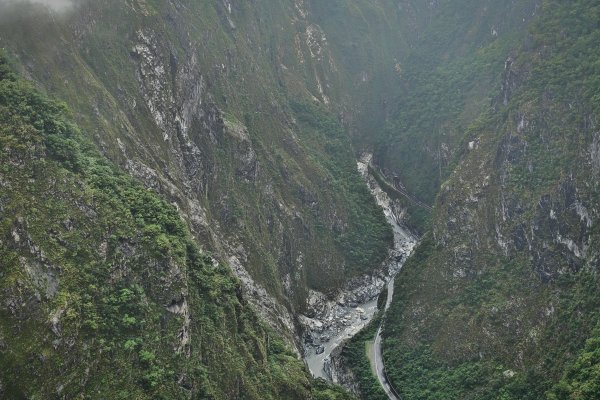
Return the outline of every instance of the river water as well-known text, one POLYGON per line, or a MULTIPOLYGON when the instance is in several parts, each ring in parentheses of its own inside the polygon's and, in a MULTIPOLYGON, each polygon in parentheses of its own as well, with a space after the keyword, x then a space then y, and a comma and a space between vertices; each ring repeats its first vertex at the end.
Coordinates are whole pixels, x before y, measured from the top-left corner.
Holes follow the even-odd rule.
POLYGON ((377 297, 380 292, 395 276, 399 271, 404 261, 416 244, 416 239, 401 223, 402 211, 379 186, 367 170, 372 157, 366 153, 357 164, 359 171, 366 181, 377 203, 382 207, 387 220, 393 228, 394 236, 394 247, 390 251, 389 256, 378 271, 371 276, 364 276, 362 280, 355 281, 349 288, 340 292, 334 300, 323 300, 317 296, 315 302, 319 305, 321 312, 311 318, 304 317, 303 322, 306 328, 304 353, 305 362, 314 376, 330 379, 324 367, 332 351, 344 341, 352 337, 368 324, 377 310, 377 297), (362 301, 355 301, 358 297, 362 301), (360 296, 355 295, 360 292, 360 296))
POLYGON ((329 379, 324 369, 325 362, 329 357, 332 351, 345 340, 351 338, 363 328, 373 317, 377 309, 377 300, 376 298, 360 305, 356 308, 348 308, 346 316, 348 325, 343 324, 339 332, 333 335, 328 342, 322 343, 324 353, 316 354, 316 348, 312 346, 308 349, 305 355, 305 360, 313 376, 329 379))

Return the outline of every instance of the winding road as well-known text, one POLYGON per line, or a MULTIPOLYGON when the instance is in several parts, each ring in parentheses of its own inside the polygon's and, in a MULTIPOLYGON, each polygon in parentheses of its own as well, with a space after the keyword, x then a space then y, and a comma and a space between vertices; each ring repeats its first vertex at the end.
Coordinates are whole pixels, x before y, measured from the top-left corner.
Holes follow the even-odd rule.
MULTIPOLYGON (((373 347, 373 356, 372 361, 378 379, 387 396, 391 400, 401 400, 399 395, 397 395, 395 390, 389 384, 385 375, 383 362, 381 348, 381 331, 382 327, 381 324, 377 331, 373 347)), ((392 278, 387 286, 387 297, 384 312, 386 312, 390 305, 393 297, 394 285, 394 278, 392 278)))
MULTIPOLYGON (((358 170, 366 180, 370 189, 378 204, 383 208, 384 214, 389 224, 392 226, 394 235, 394 254, 401 257, 401 262, 409 255, 416 244, 417 238, 404 228, 401 223, 401 218, 397 213, 394 203, 386 192, 382 190, 378 182, 370 172, 376 171, 375 167, 371 164, 372 154, 364 153, 358 163, 358 170)), ((377 331, 373 345, 367 352, 372 368, 375 373, 380 384, 390 400, 401 400, 400 396, 390 384, 386 376, 382 356, 381 346, 382 340, 381 334, 383 321, 386 313, 392 301, 394 292, 394 277, 392 277, 387 285, 387 298, 383 313, 384 317, 377 331)), ((393 185, 386 181, 384 176, 380 174, 379 178, 391 189, 407 197, 418 205, 430 209, 428 205, 424 204, 413 198, 401 190, 397 185, 393 185)))
MULTIPOLYGON (((358 170, 365 180, 377 204, 382 207, 385 216, 393 231, 394 241, 394 246, 390 253, 386 263, 392 274, 396 274, 402 266, 403 262, 412 251, 419 239, 402 226, 402 210, 379 185, 376 179, 372 176, 370 171, 375 169, 371 166, 372 154, 364 153, 357 163, 358 170)), ((344 316, 344 323, 342 329, 333 333, 325 343, 321 343, 321 353, 317 355, 314 346, 307 346, 305 357, 306 363, 314 376, 335 380, 331 375, 331 371, 326 373, 324 366, 335 348, 345 340, 353 336, 369 322, 377 309, 377 297, 370 301, 359 305, 361 308, 360 315, 354 312, 344 316)), ((380 325, 372 345, 368 344, 368 355, 371 366, 387 396, 391 400, 401 400, 400 394, 390 385, 385 373, 382 356, 381 347, 382 339, 381 335, 382 325, 380 325)), ((387 298, 383 313, 387 312, 392 300, 394 292, 394 277, 392 276, 387 284, 387 298)), ((386 182, 389 187, 397 191, 398 189, 386 182)), ((429 207, 423 204, 418 204, 424 207, 429 207)))

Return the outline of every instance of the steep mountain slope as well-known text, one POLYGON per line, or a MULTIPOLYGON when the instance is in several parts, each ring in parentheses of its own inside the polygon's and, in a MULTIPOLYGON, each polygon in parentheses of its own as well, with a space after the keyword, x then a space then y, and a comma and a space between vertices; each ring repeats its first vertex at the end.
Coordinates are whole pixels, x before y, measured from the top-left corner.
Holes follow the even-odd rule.
POLYGON ((490 107, 467 130, 467 137, 459 151, 461 158, 449 179, 442 184, 433 215, 431 229, 396 281, 395 299, 385 325, 384 357, 389 376, 405 399, 461 398, 466 399, 598 399, 598 370, 597 347, 600 303, 598 273, 598 238, 597 231, 599 190, 598 147, 599 83, 598 54, 600 9, 596 1, 581 0, 566 3, 550 0, 543 2, 538 16, 520 50, 505 63, 500 91, 490 107))
MULTIPOLYGON (((311 289, 332 294, 352 278, 375 271, 387 254, 393 235, 354 166, 359 151, 374 151, 373 177, 408 210, 406 224, 423 235, 422 243, 397 280, 394 301, 384 321, 384 355, 388 376, 405 399, 598 399, 599 298, 597 233, 599 154, 599 9, 596 1, 388 0, 73 0, 54 10, 29 1, 0 1, 0 43, 28 85, 0 64, 0 390, 5 396, 34 398, 92 396, 111 398, 348 398, 348 394, 312 379, 285 341, 300 348, 297 315, 303 312, 311 289), (46 99, 61 98, 67 106, 46 99)), ((382 397, 362 355, 368 331, 341 352, 351 364, 365 396, 382 397)))
MULTIPOLYGON (((20 82, 6 91, 5 105, 10 115, 19 114, 26 122, 3 120, 7 206, 3 210, 3 288, 6 301, 2 310, 2 389, 11 397, 84 396, 95 391, 106 397, 311 398, 345 398, 345 393, 309 379, 300 363, 258 319, 246 300, 290 343, 298 339, 295 314, 302 311, 309 288, 331 293, 355 275, 371 272, 387 254, 392 232, 356 170, 352 148, 346 130, 363 92, 376 97, 362 78, 376 76, 381 66, 366 55, 359 64, 330 51, 326 32, 315 22, 320 3, 296 0, 246 2, 228 1, 80 1, 63 1, 59 10, 28 1, 0 2, 0 40, 19 72, 41 91, 65 101, 71 114, 20 82), (30 153, 18 143, 26 139, 37 143, 30 153), (212 251, 217 262, 201 254, 199 246, 212 251), (241 284, 228 274, 228 266, 242 280, 241 284), (20 100, 34 98, 35 108, 20 100), (50 120, 50 129, 36 122, 50 120), (37 376, 44 385, 30 385, 37 376), (15 156, 21 169, 11 168, 15 156)), ((368 11, 369 19, 358 18, 354 26, 367 35, 360 52, 391 44, 369 39, 371 31, 393 32, 392 27, 374 23, 391 3, 348 0, 339 3, 343 17, 368 11)))
POLYGON ((0 397, 13 399, 26 398, 235 398, 264 399, 349 398, 345 393, 311 380, 304 366, 273 332, 265 327, 241 295, 241 285, 226 267, 199 250, 174 207, 108 163, 70 120, 66 106, 49 100, 11 73, 0 53, 0 302, 0 397))
MULTIPOLYGON (((440 185, 454 169, 456 158, 465 144, 463 140, 466 127, 489 105, 491 98, 498 90, 498 78, 504 66, 504 61, 516 51, 532 18, 536 15, 538 0, 503 2, 484 0, 436 1, 426 2, 405 0, 398 2, 398 21, 407 50, 398 54, 395 63, 395 73, 385 84, 394 95, 385 102, 385 125, 369 140, 375 151, 375 161, 389 179, 393 178, 415 198, 432 205, 440 185)), ((427 209, 409 202, 410 220, 417 230, 424 233, 429 217, 427 209)))
MULTIPOLYGON (((351 100, 343 81, 358 72, 348 69, 330 52, 325 32, 313 21, 310 2, 286 0, 249 2, 235 1, 153 1, 135 0, 121 1, 75 1, 73 7, 59 14, 28 3, 3 7, 0 42, 18 61, 24 74, 45 90, 62 98, 76 111, 74 117, 108 158, 176 205, 199 242, 230 263, 260 310, 280 331, 294 331, 293 314, 303 310, 308 288, 330 293, 353 276, 373 270, 386 255, 393 235, 355 170, 353 151, 336 112, 351 100)), ((347 0, 346 7, 365 8, 366 2, 347 0)))

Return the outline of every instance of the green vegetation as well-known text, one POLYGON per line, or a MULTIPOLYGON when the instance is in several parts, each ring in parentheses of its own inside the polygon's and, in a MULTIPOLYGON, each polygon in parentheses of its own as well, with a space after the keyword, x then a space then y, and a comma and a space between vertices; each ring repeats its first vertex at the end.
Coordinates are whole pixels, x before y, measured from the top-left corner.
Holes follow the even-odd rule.
POLYGON ((0 381, 3 395, 9 398, 185 398, 218 399, 233 398, 256 399, 350 399, 349 394, 320 382, 312 382, 302 362, 262 323, 241 297, 240 284, 225 267, 200 250, 174 207, 105 160, 72 122, 67 105, 50 100, 12 73, 2 55, 0 67, 0 218, 0 296, 3 306, 0 312, 0 381))
POLYGON ((489 106, 498 89, 498 78, 504 67, 505 61, 518 47, 534 7, 534 1, 523 1, 518 4, 502 2, 471 0, 463 0, 451 2, 441 2, 431 6, 426 3, 410 2, 404 7, 400 23, 411 46, 398 60, 399 69, 394 80, 387 83, 395 89, 394 99, 389 106, 389 116, 380 134, 374 136, 375 157, 379 166, 399 177, 410 193, 427 204, 433 204, 440 185, 454 169, 456 160, 462 148, 465 130, 474 119, 489 106))
POLYGON ((344 345, 341 355, 346 365, 350 366, 351 370, 357 378, 362 398, 372 400, 386 400, 387 396, 373 372, 368 358, 366 352, 366 345, 374 340, 376 333, 381 322, 381 318, 379 313, 368 325, 344 345))
POLYGON ((338 386, 331 385, 330 383, 321 378, 317 378, 313 383, 311 394, 315 400, 351 400, 356 398, 338 386))
POLYGON ((424 233, 428 230, 430 219, 430 210, 419 203, 412 197, 410 197, 406 194, 402 194, 385 179, 380 172, 371 167, 368 169, 381 188, 393 200, 399 202, 407 211, 403 223, 411 230, 420 234, 424 233))
MULTIPOLYGON (((491 0, 432 1, 290 0, 238 2, 130 0, 123 2, 89 2, 58 18, 51 17, 34 4, 21 2, 3 10, 0 41, 33 84, 23 83, 2 60, 0 71, 0 387, 6 397, 33 397, 321 399, 349 398, 340 390, 310 379, 302 364, 277 335, 262 325, 241 295, 241 286, 226 267, 197 248, 200 242, 221 259, 234 256, 287 309, 302 311, 309 289, 329 291, 380 263, 392 234, 355 169, 355 151, 372 150, 381 174, 398 175, 412 197, 435 206, 431 214, 406 203, 412 228, 430 231, 397 280, 396 295, 385 326, 384 358, 390 378, 406 399, 566 399, 598 397, 598 219, 600 152, 597 116, 600 109, 599 7, 593 0, 500 2, 491 0), (64 100, 67 105, 48 100, 43 92, 64 100)), ((349 344, 345 352, 366 396, 381 396, 364 355, 364 343, 374 332, 372 327, 349 344)))
POLYGON ((600 330, 597 326, 590 339, 586 341, 585 347, 577 358, 567 370, 561 380, 548 395, 549 400, 568 400, 579 399, 588 400, 600 398, 600 330))
MULTIPOLYGON (((598 181, 596 116, 599 109, 598 51, 600 8, 594 1, 580 0, 568 3, 544 0, 522 46, 502 75, 502 93, 464 131, 457 161, 450 165, 449 176, 441 186, 432 217, 431 228, 396 280, 395 296, 385 324, 384 358, 389 377, 405 399, 590 399, 598 397, 597 325, 600 320, 599 282, 597 272, 597 203, 600 191, 598 181), (468 151, 466 143, 470 141, 476 144, 468 151)), ((481 75, 486 64, 464 66, 474 78, 481 75)), ((465 77, 460 71, 449 71, 448 81, 465 77)), ((469 105, 461 104, 455 112, 460 113, 469 105)), ((468 87, 469 82, 457 83, 460 88, 468 87)), ((454 100, 439 98, 442 106, 447 102, 454 100)))
MULTIPOLYGON (((360 69, 360 65, 341 62, 327 40, 321 43, 318 31, 314 38, 322 48, 319 57, 309 46, 308 37, 321 3, 302 2, 308 17, 303 18, 292 0, 238 2, 229 9, 226 2, 185 0, 174 3, 144 0, 130 0, 116 4, 105 2, 89 2, 61 18, 51 18, 34 5, 22 2, 7 9, 0 30, 0 47, 6 48, 35 84, 65 102, 75 111, 73 118, 104 155, 178 206, 195 236, 220 258, 236 255, 253 278, 281 303, 301 310, 309 288, 328 292, 343 284, 350 276, 372 270, 383 256, 375 252, 389 244, 389 231, 382 228, 373 199, 364 195, 357 172, 350 167, 354 160, 350 140, 343 133, 326 148, 341 150, 335 154, 327 153, 324 144, 310 148, 317 136, 327 143, 329 135, 294 122, 293 103, 320 102, 320 116, 340 125, 336 118, 350 91, 346 78, 360 69), (340 165, 340 172, 329 167, 326 163, 340 165), (341 183, 346 177, 350 179, 346 188, 341 183), (365 234, 368 239, 365 244, 359 239, 365 234)), ((369 2, 352 0, 352 11, 373 9, 369 2)), ((378 25, 362 22, 365 30, 379 30, 378 25)), ((370 57, 360 58, 366 64, 370 57)))
POLYGON ((349 271, 356 272, 362 271, 365 265, 378 265, 386 258, 388 249, 392 244, 393 236, 392 231, 383 214, 372 198, 371 194, 356 170, 356 164, 348 142, 346 134, 338 123, 324 110, 315 105, 295 103, 292 106, 299 123, 312 135, 308 139, 307 148, 311 149, 311 155, 319 166, 325 170, 328 177, 328 183, 331 189, 336 195, 339 204, 346 204, 348 215, 343 219, 349 222, 344 226, 334 225, 335 243, 349 262, 349 271))

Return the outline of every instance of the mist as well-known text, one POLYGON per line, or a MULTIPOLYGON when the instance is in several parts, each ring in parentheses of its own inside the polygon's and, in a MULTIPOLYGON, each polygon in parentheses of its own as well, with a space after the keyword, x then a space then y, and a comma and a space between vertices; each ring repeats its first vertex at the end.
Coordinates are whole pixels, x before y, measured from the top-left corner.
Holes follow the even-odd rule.
POLYGON ((38 4, 43 5, 57 12, 64 12, 70 9, 73 5, 74 1, 72 0, 0 0, 0 7, 9 5, 29 3, 30 4, 38 4))

